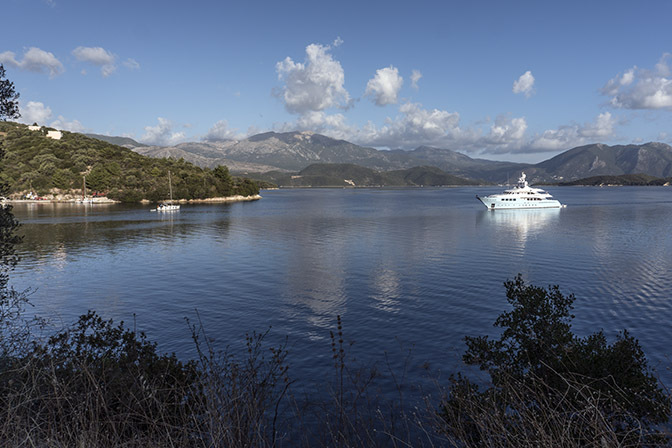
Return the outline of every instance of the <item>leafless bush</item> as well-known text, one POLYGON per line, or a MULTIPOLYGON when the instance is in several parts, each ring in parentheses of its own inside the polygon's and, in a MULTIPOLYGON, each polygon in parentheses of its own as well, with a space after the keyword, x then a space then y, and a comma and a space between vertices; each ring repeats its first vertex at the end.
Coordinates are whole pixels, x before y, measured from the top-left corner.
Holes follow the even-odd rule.
POLYGON ((451 378, 450 394, 445 397, 436 416, 435 424, 437 431, 447 436, 450 445, 458 447, 556 447, 577 448, 582 447, 611 448, 669 446, 672 440, 668 432, 662 431, 652 434, 649 428, 645 428, 639 419, 621 407, 614 395, 626 395, 615 386, 608 394, 593 385, 589 379, 556 372, 558 380, 564 384, 560 389, 548 384, 540 377, 532 376, 524 380, 511 376, 499 378, 499 388, 492 387, 482 392, 476 386, 460 375, 451 378), (627 421, 627 426, 613 423, 627 421))

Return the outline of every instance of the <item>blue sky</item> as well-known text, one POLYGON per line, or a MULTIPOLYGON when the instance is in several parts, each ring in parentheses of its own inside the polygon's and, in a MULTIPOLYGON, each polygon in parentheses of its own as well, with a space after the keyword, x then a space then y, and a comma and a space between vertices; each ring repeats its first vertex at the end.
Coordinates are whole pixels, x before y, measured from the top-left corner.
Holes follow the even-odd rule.
POLYGON ((537 162, 576 146, 589 143, 626 144, 653 141, 672 142, 672 4, 669 0, 632 2, 614 1, 512 2, 492 1, 334 2, 302 1, 264 2, 101 0, 3 0, 3 36, 0 42, 0 60, 20 95, 22 120, 73 131, 128 136, 145 143, 167 145, 187 141, 238 139, 264 131, 308 130, 372 147, 412 149, 422 144, 451 149, 476 157, 503 160, 537 162))

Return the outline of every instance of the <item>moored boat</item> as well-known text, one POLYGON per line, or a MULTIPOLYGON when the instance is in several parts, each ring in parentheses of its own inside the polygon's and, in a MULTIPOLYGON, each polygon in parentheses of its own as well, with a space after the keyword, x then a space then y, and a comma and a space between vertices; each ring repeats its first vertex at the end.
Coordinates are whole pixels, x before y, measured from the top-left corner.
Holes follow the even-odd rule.
POLYGON ((169 189, 170 199, 168 202, 163 202, 158 204, 156 209, 149 210, 158 212, 163 211, 176 211, 180 209, 180 204, 173 204, 172 201, 173 197, 172 196, 172 187, 171 174, 168 170, 169 189))
POLYGON ((530 187, 526 179, 526 174, 522 172, 517 185, 512 189, 505 190, 503 193, 495 194, 482 197, 476 196, 478 200, 482 202, 486 208, 490 210, 503 209, 562 208, 566 206, 555 199, 547 192, 541 189, 530 187))

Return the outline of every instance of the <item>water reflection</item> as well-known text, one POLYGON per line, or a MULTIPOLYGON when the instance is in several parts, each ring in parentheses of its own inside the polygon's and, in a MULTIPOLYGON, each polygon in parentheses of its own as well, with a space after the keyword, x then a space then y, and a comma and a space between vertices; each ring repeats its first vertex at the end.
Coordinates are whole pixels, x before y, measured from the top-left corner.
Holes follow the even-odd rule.
POLYGON ((344 238, 345 226, 338 221, 321 219, 307 219, 300 222, 285 222, 295 229, 286 263, 286 294, 293 306, 304 310, 301 314, 311 326, 329 329, 335 316, 345 314, 346 308, 345 280, 347 249, 345 244, 348 240, 344 238))
POLYGON ((389 269, 381 269, 376 271, 373 280, 373 285, 374 293, 372 296, 376 303, 375 308, 381 311, 395 313, 400 310, 400 302, 401 280, 398 273, 389 269))
POLYGON ((529 210, 521 209, 519 210, 509 210, 481 211, 479 217, 479 224, 484 222, 494 227, 497 232, 506 232, 509 238, 513 238, 523 246, 530 239, 547 231, 549 227, 558 222, 562 209, 545 209, 529 210))
POLYGON ((210 209, 220 211, 211 216, 196 209, 187 209, 178 213, 150 213, 148 208, 134 206, 106 205, 85 207, 75 204, 21 204, 14 207, 14 214, 22 224, 18 233, 24 237, 24 243, 18 246, 18 252, 24 263, 33 264, 47 258, 64 259, 69 254, 85 254, 92 255, 121 250, 125 247, 134 246, 145 242, 165 244, 172 244, 204 232, 211 232, 216 239, 225 238, 230 226, 229 218, 225 208, 219 208, 215 205, 209 205, 210 209))

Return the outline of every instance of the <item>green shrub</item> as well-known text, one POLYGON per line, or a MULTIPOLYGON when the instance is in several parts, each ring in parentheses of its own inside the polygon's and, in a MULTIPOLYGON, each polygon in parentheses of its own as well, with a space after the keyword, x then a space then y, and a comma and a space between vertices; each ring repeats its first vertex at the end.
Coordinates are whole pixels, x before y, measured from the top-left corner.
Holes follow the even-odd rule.
POLYGON ((494 446, 517 446, 514 440, 525 440, 528 446, 626 446, 654 444, 666 439, 657 427, 670 419, 670 400, 649 368, 644 354, 637 340, 624 331, 610 345, 602 331, 583 338, 575 336, 571 330, 574 295, 564 296, 555 285, 547 289, 526 284, 520 275, 505 284, 508 301, 513 309, 500 315, 494 325, 503 329, 499 339, 493 340, 487 337, 465 337, 468 349, 463 358, 467 364, 476 365, 489 374, 492 385, 484 390, 461 375, 451 377, 447 399, 441 404, 442 430, 467 446, 483 446, 495 441, 494 446))
POLYGON ((199 373, 194 362, 181 362, 173 355, 159 355, 156 351, 156 344, 149 342, 143 333, 136 333, 90 312, 80 318, 75 325, 41 343, 35 342, 29 354, 15 358, 0 374, 0 398, 2 402, 3 421, 19 430, 29 425, 36 439, 59 441, 60 446, 81 446, 83 435, 92 434, 104 445, 114 445, 113 441, 151 440, 157 437, 179 440, 188 436, 190 416, 199 412, 198 404, 203 401, 200 395, 199 373))

